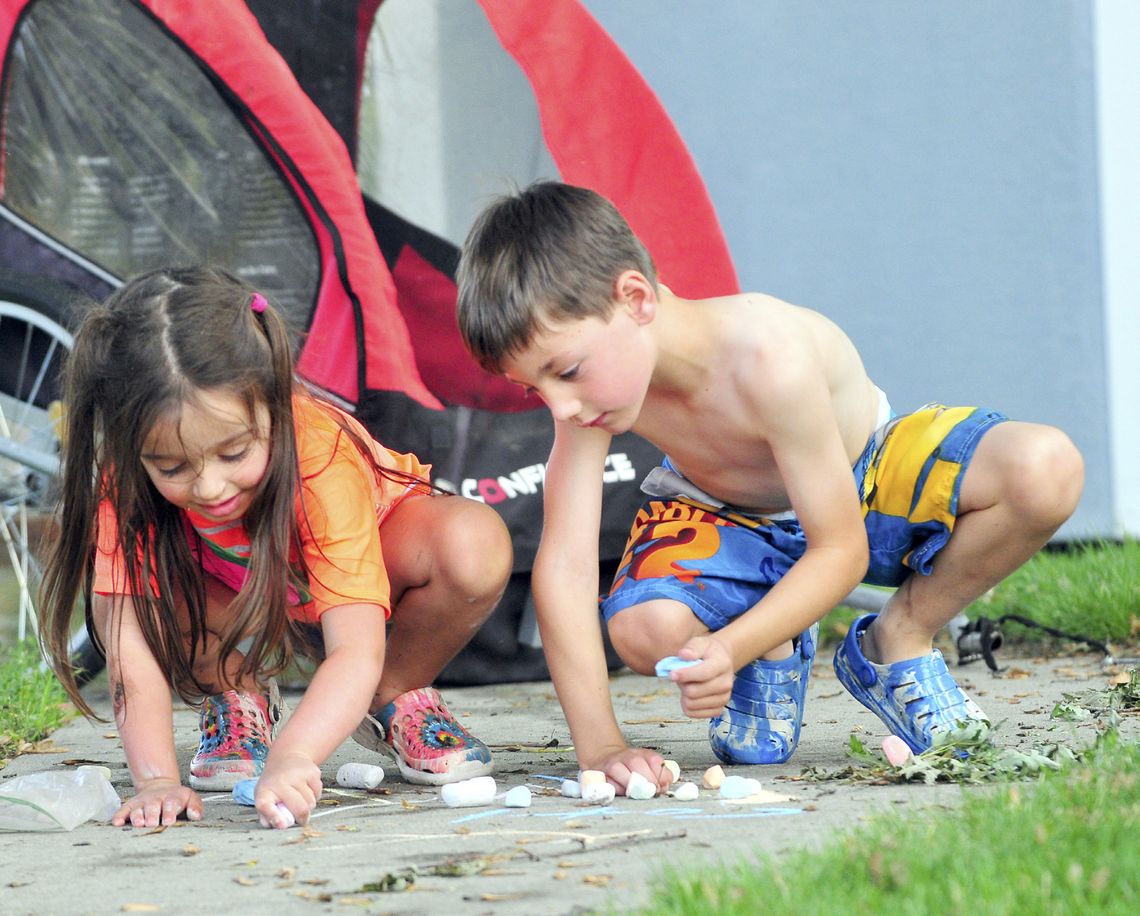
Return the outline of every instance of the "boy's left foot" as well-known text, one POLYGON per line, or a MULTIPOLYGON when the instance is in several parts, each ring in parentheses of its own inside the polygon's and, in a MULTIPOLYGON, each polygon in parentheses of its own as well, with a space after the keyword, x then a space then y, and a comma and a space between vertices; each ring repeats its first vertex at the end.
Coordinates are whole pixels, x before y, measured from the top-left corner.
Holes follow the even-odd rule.
POLYGON ((814 659, 819 626, 817 622, 795 641, 792 656, 776 661, 757 659, 737 672, 729 700, 723 712, 709 721, 709 739, 713 752, 722 762, 730 764, 776 764, 788 760, 798 744, 809 675, 814 659))
POLYGON ((357 744, 393 757, 402 775, 408 782, 427 785, 441 785, 490 774, 493 770, 491 755, 486 745, 467 731, 448 710, 437 690, 430 686, 409 691, 398 696, 375 715, 368 714, 352 735, 357 744))
POLYGON ((963 691, 948 670, 940 651, 936 649, 927 655, 886 665, 870 662, 862 652, 862 636, 878 615, 868 614, 856 620, 835 653, 834 668, 840 682, 857 700, 874 713, 917 754, 933 747, 938 737, 951 734, 967 722, 976 721, 990 725, 987 716, 963 691))

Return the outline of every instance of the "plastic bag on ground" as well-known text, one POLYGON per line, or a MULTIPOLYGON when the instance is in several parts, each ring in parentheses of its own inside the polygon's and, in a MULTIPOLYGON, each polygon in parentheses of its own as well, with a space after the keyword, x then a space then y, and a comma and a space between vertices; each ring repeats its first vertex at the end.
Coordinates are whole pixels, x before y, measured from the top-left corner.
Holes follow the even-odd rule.
POLYGON ((0 783, 0 831, 15 832, 68 831, 89 820, 108 822, 121 805, 118 794, 100 769, 95 767, 81 767, 75 770, 39 772, 16 777, 0 783))

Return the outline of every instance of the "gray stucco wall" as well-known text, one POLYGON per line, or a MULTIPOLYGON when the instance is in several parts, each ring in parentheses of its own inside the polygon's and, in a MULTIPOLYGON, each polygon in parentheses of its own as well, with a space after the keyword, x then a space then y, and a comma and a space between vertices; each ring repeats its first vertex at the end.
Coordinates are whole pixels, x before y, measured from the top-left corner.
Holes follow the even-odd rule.
POLYGON ((1021 419, 1057 424, 1071 435, 1087 458, 1087 484, 1077 515, 1060 533, 1067 537, 1114 533, 1097 178, 1096 90, 1089 3, 1036 0, 955 3, 824 0, 584 0, 656 91, 695 157, 721 220, 743 288, 764 291, 826 313, 849 330, 875 380, 887 390, 896 409, 910 409, 928 400, 987 404, 1021 419))

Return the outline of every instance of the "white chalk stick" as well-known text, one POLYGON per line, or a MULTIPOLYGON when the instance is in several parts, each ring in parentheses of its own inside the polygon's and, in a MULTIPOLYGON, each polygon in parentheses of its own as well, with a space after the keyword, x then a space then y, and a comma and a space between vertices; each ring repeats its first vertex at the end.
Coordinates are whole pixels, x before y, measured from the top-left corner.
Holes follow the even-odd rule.
POLYGON ((691 782, 684 782, 672 790, 672 797, 679 801, 692 801, 698 798, 699 794, 699 790, 695 783, 691 782))
POLYGON ((530 807, 532 802, 532 795, 530 789, 524 785, 514 787, 507 791, 504 801, 505 807, 522 808, 530 807))
POLYGON ((714 765, 706 770, 702 779, 702 783, 705 788, 712 789, 719 789, 725 778, 725 774, 723 768, 719 765, 714 765))
POLYGON ((580 785, 577 780, 566 779, 562 781, 560 788, 560 793, 563 797, 576 798, 581 798, 582 794, 580 785))
POLYGON ((608 804, 614 800, 616 793, 615 787, 607 782, 601 784, 593 783, 581 786, 582 798, 586 803, 601 805, 608 804))
POLYGON ((485 806, 493 803, 497 789, 494 778, 489 776, 482 776, 445 785, 441 788, 441 798, 448 807, 464 807, 485 806))
POLYGON ((338 770, 336 776, 337 785, 347 788, 356 788, 367 789, 376 788, 384 780, 384 771, 382 767, 369 764, 352 762, 342 765, 338 770))
POLYGON ((912 756, 912 752, 910 748, 903 739, 895 735, 890 735, 882 742, 882 749, 889 763, 893 766, 900 766, 904 763, 912 756))
POLYGON ((639 773, 633 771, 627 784, 625 793, 628 798, 639 800, 646 800, 655 797, 656 793, 656 786, 651 782, 639 773))

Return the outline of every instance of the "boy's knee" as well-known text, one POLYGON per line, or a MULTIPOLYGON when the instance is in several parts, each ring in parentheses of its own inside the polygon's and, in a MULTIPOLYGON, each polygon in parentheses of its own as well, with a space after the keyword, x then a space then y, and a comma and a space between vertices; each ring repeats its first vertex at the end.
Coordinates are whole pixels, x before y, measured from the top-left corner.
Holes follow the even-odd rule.
POLYGON ((663 657, 675 654, 698 630, 703 629, 688 607, 672 599, 657 599, 623 609, 608 620, 607 627, 611 643, 623 662, 638 674, 654 675, 656 663, 663 657))
POLYGON ((1021 514, 1045 527, 1056 527, 1066 521, 1075 509, 1083 488, 1084 466, 1081 454, 1069 437, 1059 429, 1052 427, 1040 427, 1030 442, 1026 443, 1013 463, 1008 479, 1007 497, 1015 502, 1021 514))

